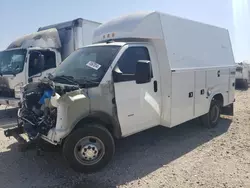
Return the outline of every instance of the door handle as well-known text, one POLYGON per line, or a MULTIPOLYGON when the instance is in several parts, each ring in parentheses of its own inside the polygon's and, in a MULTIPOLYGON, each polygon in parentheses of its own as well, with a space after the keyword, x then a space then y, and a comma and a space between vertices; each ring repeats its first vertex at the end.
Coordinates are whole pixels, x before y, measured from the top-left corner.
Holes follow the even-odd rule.
POLYGON ((189 92, 189 98, 192 98, 193 96, 193 92, 189 92))
POLYGON ((157 81, 155 81, 153 82, 154 88, 154 92, 157 92, 158 90, 158 86, 157 81))
POLYGON ((203 88, 200 92, 201 95, 204 95, 205 91, 203 88))
POLYGON ((220 69, 217 73, 217 77, 220 77, 220 69))

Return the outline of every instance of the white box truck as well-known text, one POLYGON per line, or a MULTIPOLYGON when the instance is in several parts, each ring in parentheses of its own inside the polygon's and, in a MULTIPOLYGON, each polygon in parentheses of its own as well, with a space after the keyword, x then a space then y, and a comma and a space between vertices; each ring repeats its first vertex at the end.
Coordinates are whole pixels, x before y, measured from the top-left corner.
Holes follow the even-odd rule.
POLYGON ((241 88, 248 89, 249 77, 250 76, 249 71, 250 71, 249 68, 249 64, 241 62, 242 63, 237 63, 236 72, 236 87, 241 88))
POLYGON ((92 43, 93 31, 101 24, 99 23, 79 18, 74 20, 39 28, 37 32, 35 33, 24 36, 16 40, 9 45, 6 50, 0 52, 0 105, 2 104, 17 107, 20 100, 20 87, 28 83, 28 81, 37 81, 53 71, 59 64, 63 60, 71 53, 75 50, 79 48, 92 43), (41 65, 40 61, 45 61, 44 67, 38 66, 41 65))
POLYGON ((155 126, 173 127, 199 117, 205 126, 212 128, 218 124, 221 113, 233 116, 233 107, 235 87, 235 65, 228 30, 158 12, 146 12, 133 14, 112 20, 100 26, 95 30, 93 39, 94 43, 75 51, 57 67, 53 75, 39 83, 30 83, 23 88, 23 103, 18 115, 22 122, 17 127, 5 131, 6 136, 16 135, 26 132, 31 140, 42 139, 54 145, 63 145, 63 154, 72 168, 77 171, 84 172, 93 172, 101 169, 110 161, 115 151, 114 139, 123 138, 155 126))

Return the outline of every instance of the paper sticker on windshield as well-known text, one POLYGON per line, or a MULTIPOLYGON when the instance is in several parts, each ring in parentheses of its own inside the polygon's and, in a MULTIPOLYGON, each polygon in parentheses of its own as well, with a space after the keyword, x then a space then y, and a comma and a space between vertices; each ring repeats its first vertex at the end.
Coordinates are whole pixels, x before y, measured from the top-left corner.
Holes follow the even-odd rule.
POLYGON ((101 65, 95 62, 91 61, 89 61, 86 65, 89 67, 94 69, 97 70, 101 67, 101 65))

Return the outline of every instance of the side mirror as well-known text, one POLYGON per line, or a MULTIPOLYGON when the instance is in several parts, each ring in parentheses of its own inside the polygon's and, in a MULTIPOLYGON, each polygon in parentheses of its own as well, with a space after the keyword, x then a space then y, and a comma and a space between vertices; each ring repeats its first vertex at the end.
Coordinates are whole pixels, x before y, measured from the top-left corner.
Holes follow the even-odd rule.
POLYGON ((141 84, 150 82, 152 77, 151 72, 152 74, 150 61, 144 60, 139 60, 136 65, 136 69, 135 78, 137 84, 141 84))
POLYGON ((113 74, 113 78, 114 82, 118 82, 121 81, 122 73, 118 71, 113 71, 112 74, 113 74))

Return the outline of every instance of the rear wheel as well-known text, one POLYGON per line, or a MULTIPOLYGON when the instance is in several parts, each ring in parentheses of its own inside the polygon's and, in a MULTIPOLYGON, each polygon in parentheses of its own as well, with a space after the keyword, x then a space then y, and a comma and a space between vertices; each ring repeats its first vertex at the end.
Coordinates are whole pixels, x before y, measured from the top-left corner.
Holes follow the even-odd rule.
POLYGON ((106 166, 112 158, 114 154, 115 149, 114 140, 111 134, 104 126, 97 124, 90 124, 92 125, 87 125, 82 128, 76 129, 72 134, 68 136, 63 146, 63 154, 66 159, 70 165, 72 169, 78 172, 91 173, 99 170, 106 166))
POLYGON ((221 108, 221 104, 220 102, 213 99, 211 102, 210 107, 210 108, 209 112, 201 117, 202 124, 206 127, 209 128, 213 128, 217 126, 220 120, 221 108))

